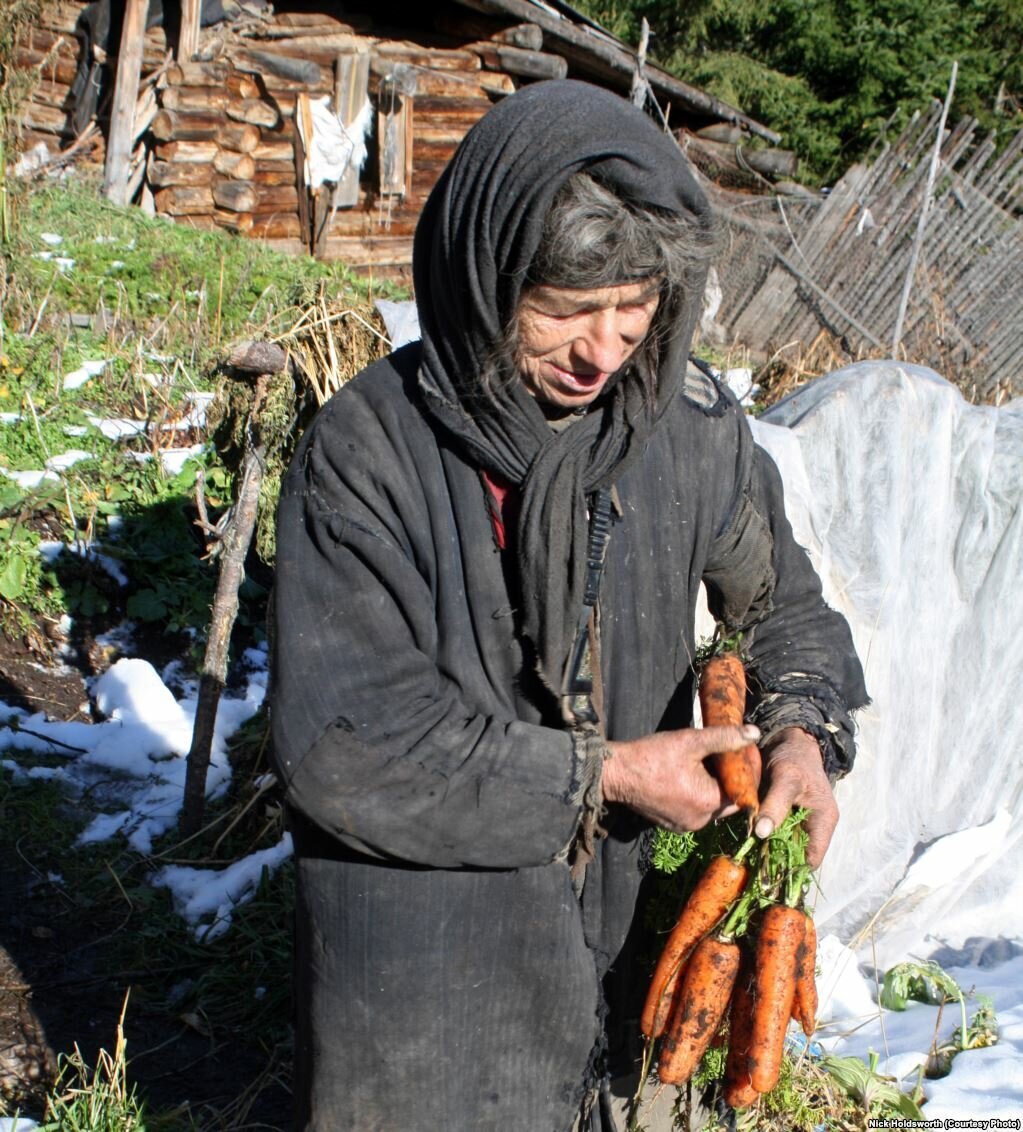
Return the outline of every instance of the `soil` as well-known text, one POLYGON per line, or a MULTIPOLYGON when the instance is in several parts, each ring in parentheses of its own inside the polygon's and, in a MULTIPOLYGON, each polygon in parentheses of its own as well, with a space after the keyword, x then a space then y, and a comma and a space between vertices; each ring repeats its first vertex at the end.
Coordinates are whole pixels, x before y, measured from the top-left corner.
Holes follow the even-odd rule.
MULTIPOLYGON (((114 936, 139 929, 142 915, 131 906, 83 913, 73 896, 50 882, 33 860, 28 837, 11 846, 9 838, 0 838, 0 1087, 0 1096, 10 1112, 19 1105, 25 1114, 41 1118, 42 1098, 54 1075, 56 1053, 71 1054, 77 1045, 89 1066, 95 1066, 99 1048, 113 1050, 121 1008, 130 987, 131 998, 125 1021, 130 1081, 135 1082, 150 1111, 165 1112, 182 1105, 181 1129, 288 1129, 290 1106, 287 1051, 267 1049, 259 1034, 236 1034, 168 1008, 167 986, 155 986, 150 972, 115 969, 114 936)), ((0 632, 0 700, 62 721, 91 719, 86 681, 111 665, 117 653, 97 642, 88 626, 77 627, 73 653, 53 626, 40 621, 32 632, 15 637, 0 632)), ((157 669, 184 654, 188 641, 156 630, 135 637, 131 653, 148 659, 157 669)))

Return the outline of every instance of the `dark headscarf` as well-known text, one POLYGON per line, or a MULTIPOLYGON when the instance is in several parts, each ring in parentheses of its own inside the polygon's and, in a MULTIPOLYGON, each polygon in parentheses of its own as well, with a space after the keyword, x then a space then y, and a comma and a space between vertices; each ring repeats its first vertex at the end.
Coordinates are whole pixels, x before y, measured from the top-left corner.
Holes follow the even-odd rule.
POLYGON ((613 482, 626 463, 636 458, 680 385, 702 294, 702 283, 686 296, 660 355, 655 404, 649 404, 638 375, 617 382, 584 418, 563 431, 553 431, 521 381, 485 383, 481 381, 514 317, 525 276, 539 244, 544 220, 557 191, 572 174, 584 170, 627 202, 684 214, 702 227, 709 223, 709 207, 674 139, 621 97, 576 80, 537 83, 501 101, 470 131, 429 196, 416 230, 413 266, 423 343, 419 382, 428 413, 453 436, 455 442, 476 464, 521 487, 522 501, 517 537, 524 632, 535 648, 539 673, 547 686, 558 695, 582 603, 587 535, 587 495, 613 482))

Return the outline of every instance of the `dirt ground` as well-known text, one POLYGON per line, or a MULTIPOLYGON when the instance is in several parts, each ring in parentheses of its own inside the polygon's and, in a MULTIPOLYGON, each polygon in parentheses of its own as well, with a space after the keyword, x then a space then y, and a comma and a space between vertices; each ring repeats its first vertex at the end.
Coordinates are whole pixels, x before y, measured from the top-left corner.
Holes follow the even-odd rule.
MULTIPOLYGON (((56 1052, 71 1053, 77 1043, 88 1065, 95 1065, 98 1048, 113 1049, 122 1002, 132 988, 125 1026, 130 1080, 137 1083, 149 1110, 165 1111, 187 1104, 195 1124, 182 1116, 181 1129, 288 1129, 290 1102, 286 1051, 268 1051, 258 1034, 225 1036, 203 1026, 203 1021, 169 1011, 165 986, 154 986, 152 972, 115 969, 113 935, 139 929, 139 912, 123 907, 83 915, 72 896, 50 882, 35 861, 28 836, 11 846, 9 837, 0 839, 0 1094, 10 1110, 19 1104, 26 1115, 41 1116, 41 1095, 54 1074, 56 1052)), ((114 658, 87 634, 76 643, 79 661, 69 666, 54 655, 60 640, 41 622, 31 644, 0 632, 0 700, 65 721, 89 719, 86 679, 101 672, 114 658)), ((155 631, 149 640, 136 640, 133 652, 160 666, 181 653, 182 642, 155 631)))

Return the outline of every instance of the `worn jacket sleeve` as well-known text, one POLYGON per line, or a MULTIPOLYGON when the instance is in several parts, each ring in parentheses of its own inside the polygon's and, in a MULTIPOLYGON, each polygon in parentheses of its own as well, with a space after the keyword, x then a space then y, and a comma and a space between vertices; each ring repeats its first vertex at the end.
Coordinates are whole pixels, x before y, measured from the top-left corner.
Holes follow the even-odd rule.
POLYGON ((785 512, 781 478, 770 456, 754 442, 740 411, 734 410, 738 439, 735 489, 723 524, 712 547, 704 577, 712 612, 730 635, 741 633, 750 657, 754 704, 751 717, 767 737, 788 726, 800 726, 818 738, 829 777, 838 778, 851 768, 855 753, 851 712, 868 702, 862 670, 845 617, 825 604, 819 579, 805 551, 795 541, 785 512))
MULTIPOLYGON (((600 751, 590 751, 566 732, 530 724, 470 700, 436 662, 439 633, 429 568, 402 536, 401 511, 412 504, 398 497, 402 483, 345 482, 345 472, 314 438, 301 450, 283 488, 278 517, 271 711, 276 765, 286 787, 288 803, 313 824, 359 852, 426 866, 524 867, 549 863, 565 850, 578 826, 584 794, 599 772, 600 751)), ((362 438, 360 449, 377 443, 371 436, 362 438)))

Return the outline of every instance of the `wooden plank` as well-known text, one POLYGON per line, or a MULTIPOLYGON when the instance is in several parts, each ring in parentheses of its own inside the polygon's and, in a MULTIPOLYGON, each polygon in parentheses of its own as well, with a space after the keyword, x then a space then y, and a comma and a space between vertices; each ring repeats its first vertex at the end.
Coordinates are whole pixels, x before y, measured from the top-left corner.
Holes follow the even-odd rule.
MULTIPOLYGON (((368 49, 374 41, 353 32, 334 31, 314 36, 296 36, 275 38, 267 44, 267 48, 275 53, 320 61, 324 59, 330 60, 342 53, 354 53, 368 49)), ((325 65, 330 66, 329 60, 325 65)))
POLYGON ((420 122, 416 128, 416 142, 453 146, 457 146, 468 131, 469 125, 436 125, 426 122, 420 122))
POLYGON ((300 239, 302 234, 301 222, 296 214, 273 215, 255 216, 249 230, 252 236, 271 239, 300 239))
POLYGON ((168 86, 185 86, 208 87, 222 84, 226 82, 231 71, 230 64, 224 60, 200 61, 185 61, 179 60, 169 67, 167 73, 168 86))
POLYGON ((294 163, 274 162, 270 163, 254 163, 254 168, 248 179, 261 186, 271 186, 286 185, 297 187, 297 178, 294 163))
POLYGON ((280 40, 317 39, 321 40, 333 35, 338 36, 356 37, 359 33, 355 26, 337 21, 332 23, 324 22, 303 26, 280 26, 280 18, 288 13, 282 13, 276 17, 278 26, 270 25, 262 29, 258 38, 273 43, 280 40))
POLYGON ((257 164, 252 155, 218 148, 213 160, 212 168, 221 175, 240 180, 251 180, 256 176, 257 164))
POLYGON ((264 214, 289 212, 294 214, 297 220, 298 198, 297 185, 266 185, 254 183, 256 202, 252 210, 256 215, 264 214))
POLYGON ((163 109, 157 113, 150 128, 152 134, 159 141, 215 141, 223 123, 223 118, 220 114, 205 112, 191 112, 163 109))
POLYGON ((368 238, 350 237, 330 237, 326 240, 322 257, 328 261, 341 260, 353 266, 365 267, 382 265, 391 266, 399 266, 410 265, 412 261, 412 238, 404 236, 377 236, 368 238))
POLYGON ((202 0, 181 0, 180 30, 177 57, 179 63, 191 61, 198 50, 199 44, 202 0))
POLYGON ((83 4, 71 2, 67 0, 50 0, 47 4, 43 5, 37 19, 40 26, 56 31, 74 33, 83 8, 83 4))
POLYGON ((297 209, 301 235, 307 251, 311 251, 315 241, 314 224, 315 218, 311 198, 310 175, 304 138, 312 136, 312 121, 308 95, 300 94, 296 103, 295 114, 296 126, 292 140, 293 156, 296 173, 296 185, 298 198, 297 209))
POLYGON ((74 108, 71 96, 71 89, 69 85, 44 79, 38 79, 33 84, 28 96, 31 101, 40 105, 50 106, 66 112, 74 108))
POLYGON ((156 88, 151 85, 144 90, 137 103, 133 123, 133 144, 139 141, 149 129, 159 109, 158 105, 156 88))
POLYGON ((417 84, 416 97, 417 115, 425 119, 434 119, 473 122, 488 112, 493 105, 490 99, 483 97, 473 97, 464 95, 450 96, 433 96, 422 93, 417 84))
POLYGON ((379 189, 382 196, 403 196, 411 189, 414 127, 413 120, 413 98, 394 95, 386 107, 379 110, 377 118, 379 189))
MULTIPOLYGON (((351 17, 346 17, 345 21, 321 11, 313 12, 290 12, 284 11, 275 13, 274 21, 277 26, 284 29, 292 28, 297 29, 315 28, 318 33, 323 26, 330 26, 335 30, 343 32, 350 32, 355 29, 355 25, 347 22, 351 17)), ((356 17, 356 22, 360 29, 370 26, 370 18, 366 17, 356 17)))
POLYGON ((269 129, 274 129, 280 124, 281 116, 278 110, 271 104, 259 98, 247 98, 243 99, 230 99, 227 103, 225 108, 227 116, 234 121, 244 122, 269 129))
POLYGON ((329 90, 332 86, 332 75, 329 69, 307 58, 299 58, 254 48, 232 51, 232 63, 239 70, 263 77, 269 87, 272 79, 296 84, 303 89, 329 90))
POLYGON ((254 225, 254 218, 251 213, 239 212, 215 207, 211 215, 218 228, 241 233, 247 233, 251 231, 254 225))
POLYGON ((157 188, 179 185, 203 186, 211 184, 214 171, 212 165, 195 163, 162 161, 151 157, 148 164, 147 175, 150 185, 157 188))
POLYGON ((568 61, 562 56, 484 41, 471 44, 471 50, 476 54, 487 69, 533 80, 564 79, 568 72, 568 61))
MULTIPOLYGON (((423 95, 478 97, 499 96, 513 92, 517 88, 509 76, 476 69, 469 71, 450 70, 435 71, 418 67, 414 72, 416 84, 415 97, 423 95)), ((401 62, 370 55, 370 94, 378 93, 378 83, 391 79, 401 62)))
MULTIPOLYGON (((339 56, 335 62, 335 90, 334 101, 335 109, 347 129, 353 129, 357 118, 367 101, 369 74, 369 55, 364 54, 353 56, 339 56)), ((359 169, 354 165, 350 165, 338 184, 332 207, 346 208, 355 205, 359 198, 359 169)))
POLYGON ((214 205, 213 193, 209 187, 174 186, 158 190, 154 195, 157 212, 173 216, 211 215, 214 205))
POLYGON ((22 48, 15 53, 14 60, 15 68, 20 71, 37 70, 43 79, 66 86, 69 88, 76 78, 78 65, 75 60, 64 55, 49 56, 45 53, 22 48))
POLYGON ((127 194, 135 109, 137 104, 141 72, 143 39, 148 0, 126 0, 107 146, 103 191, 105 196, 116 204, 124 205, 128 203, 127 194))
POLYGON ((214 161, 219 151, 219 147, 215 141, 185 141, 179 140, 165 142, 156 146, 154 150, 155 157, 162 161, 205 163, 214 161))
POLYGON ((59 108, 26 101, 19 109, 18 114, 20 123, 27 128, 64 137, 71 137, 72 133, 68 112, 59 108))
POLYGON ((542 50, 544 38, 542 29, 535 23, 520 23, 508 27, 507 21, 492 19, 464 10, 442 10, 434 16, 434 26, 449 36, 468 42, 491 39, 496 42, 534 51, 542 50))
POLYGON ((265 138, 260 139, 250 151, 257 162, 264 161, 272 161, 293 160, 295 150, 294 139, 297 135, 297 131, 293 131, 287 138, 270 140, 265 138))
POLYGON ((230 122, 220 125, 216 133, 215 138, 221 148, 239 152, 255 154, 261 143, 261 134, 258 126, 247 123, 236 123, 230 122))
POLYGON ((255 211, 258 203, 257 188, 252 183, 228 179, 218 179, 213 182, 212 189, 212 200, 221 208, 229 211, 251 213, 255 211))
POLYGON ((79 51, 78 42, 71 34, 38 26, 30 22, 15 27, 15 51, 24 48, 45 53, 53 49, 78 56, 79 51))
POLYGON ((420 210, 419 206, 411 210, 407 206, 407 202, 402 202, 383 222, 381 218, 381 210, 377 207, 367 210, 353 210, 339 211, 330 224, 329 237, 359 237, 369 239, 385 234, 391 237, 399 236, 411 238, 414 234, 420 210))
POLYGON ((232 100, 231 92, 226 88, 226 76, 221 87, 197 86, 167 86, 160 94, 161 109, 202 113, 225 109, 232 100))

